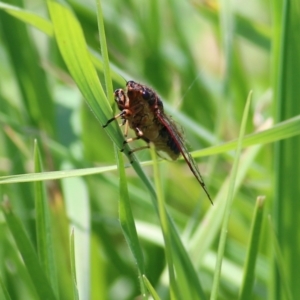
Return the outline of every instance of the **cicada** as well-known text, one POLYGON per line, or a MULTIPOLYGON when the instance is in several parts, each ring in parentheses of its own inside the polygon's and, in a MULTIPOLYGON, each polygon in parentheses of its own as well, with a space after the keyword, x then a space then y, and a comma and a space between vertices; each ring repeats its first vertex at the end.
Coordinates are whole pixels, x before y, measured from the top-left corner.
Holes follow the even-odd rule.
POLYGON ((159 156, 163 158, 174 160, 178 159, 181 154, 195 177, 202 187, 209 199, 211 203, 213 203, 196 163, 187 148, 182 134, 175 123, 164 111, 163 103, 155 91, 144 85, 132 81, 128 81, 125 89, 117 89, 114 93, 116 103, 121 112, 112 118, 108 120, 104 127, 113 121, 120 118, 122 121, 121 125, 125 127, 124 132, 125 139, 124 144, 140 139, 145 141, 147 145, 131 150, 130 154, 141 149, 149 148, 149 143, 152 142, 159 156), (136 137, 131 138, 127 138, 129 128, 134 129, 136 137))

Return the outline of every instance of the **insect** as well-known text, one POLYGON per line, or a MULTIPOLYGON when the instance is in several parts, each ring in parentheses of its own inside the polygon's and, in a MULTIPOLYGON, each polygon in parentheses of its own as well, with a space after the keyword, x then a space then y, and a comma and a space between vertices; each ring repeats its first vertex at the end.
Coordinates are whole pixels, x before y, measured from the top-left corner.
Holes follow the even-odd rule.
POLYGON ((111 122, 119 118, 122 120, 121 126, 125 126, 124 133, 125 138, 124 145, 130 142, 140 139, 145 141, 148 145, 131 150, 129 154, 144 149, 149 148, 149 143, 152 142, 159 156, 167 159, 176 160, 181 154, 208 197, 211 203, 213 204, 212 200, 208 192, 196 163, 186 147, 182 134, 177 127, 173 120, 164 113, 163 103, 155 92, 151 88, 133 81, 128 81, 125 89, 117 89, 114 93, 116 103, 121 112, 112 118, 108 120, 104 127, 108 126, 111 122), (127 138, 129 127, 135 131, 136 136, 132 138, 127 138))

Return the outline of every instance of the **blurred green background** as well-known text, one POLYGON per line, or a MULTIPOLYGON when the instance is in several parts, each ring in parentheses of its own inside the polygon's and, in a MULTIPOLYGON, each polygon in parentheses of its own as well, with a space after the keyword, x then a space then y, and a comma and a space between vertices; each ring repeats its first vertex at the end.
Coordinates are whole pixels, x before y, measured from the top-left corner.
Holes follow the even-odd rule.
MULTIPOLYGON (((299 208, 300 170, 298 155, 300 151, 299 129, 300 9, 298 1, 249 1, 243 2, 184 0, 133 0, 127 1, 101 0, 113 89, 125 87, 126 81, 133 80, 150 86, 158 92, 164 102, 166 112, 182 127, 189 149, 194 150, 201 172, 215 205, 211 205, 184 161, 160 163, 160 169, 166 206, 187 251, 203 291, 199 299, 210 298, 223 211, 223 204, 227 196, 226 182, 229 178, 234 158, 234 147, 227 149, 221 145, 238 137, 244 109, 249 92, 253 92, 250 112, 246 126, 246 134, 253 134, 252 146, 243 150, 229 224, 217 299, 298 299, 300 295, 299 275, 300 265, 299 208), (256 242, 250 239, 253 227, 256 198, 261 195, 266 196, 256 242), (247 252, 257 242, 252 268, 255 272, 251 280, 247 276, 252 273, 246 268, 247 252), (254 133, 272 128, 272 132, 265 136, 254 133), (287 120, 286 128, 273 125, 287 120), (249 291, 246 297, 242 291, 249 283, 249 291)), ((70 247, 70 230, 74 229, 77 284, 80 299, 149 299, 142 295, 136 263, 122 231, 119 218, 119 174, 116 170, 116 155, 112 140, 101 125, 117 111, 110 95, 106 95, 113 110, 108 110, 107 99, 97 99, 105 117, 98 122, 92 105, 87 106, 83 95, 87 95, 74 74, 56 42, 60 35, 55 13, 49 14, 47 2, 13 0, 0 2, 0 192, 4 213, 0 218, 0 299, 40 299, 45 291, 38 291, 36 282, 43 269, 29 270, 37 263, 33 256, 27 261, 23 256, 32 244, 42 262, 40 251, 47 248, 40 240, 45 235, 37 229, 40 215, 51 245, 53 277, 46 272, 45 280, 54 291, 52 299, 75 299, 77 294, 73 278, 75 272, 72 268, 72 242, 70 247), (49 172, 66 170, 64 174, 49 173, 49 180, 36 183, 24 181, 45 180, 38 175, 33 179, 27 175, 41 170, 49 172), (82 177, 81 169, 99 166, 99 174, 82 177), (22 251, 22 235, 16 224, 25 231, 31 244, 22 251), (43 199, 45 207, 41 210, 36 199, 43 199), (72 175, 69 170, 79 171, 72 175), (26 9, 19 11, 15 7, 26 9)), ((160 220, 151 202, 151 194, 144 181, 130 166, 128 159, 124 156, 130 203, 144 259, 145 274, 161 299, 197 299, 189 296, 170 295, 160 220)), ((106 93, 105 69, 103 69, 95 0, 61 2, 80 24, 101 84, 106 93)), ((152 160, 148 150, 137 153, 138 161, 152 160)), ((152 164, 142 167, 148 178, 153 181, 152 164)), ((181 291, 190 289, 179 284, 181 291)))

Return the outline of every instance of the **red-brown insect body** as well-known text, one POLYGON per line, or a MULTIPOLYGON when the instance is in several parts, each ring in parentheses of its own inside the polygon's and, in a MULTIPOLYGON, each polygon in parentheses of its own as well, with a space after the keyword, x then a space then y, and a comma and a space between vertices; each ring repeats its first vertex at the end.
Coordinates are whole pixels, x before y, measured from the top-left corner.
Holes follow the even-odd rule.
POLYGON ((130 81, 129 81, 126 88, 126 92, 120 89, 116 90, 115 93, 116 101, 120 110, 124 111, 124 115, 120 118, 127 120, 129 127, 135 130, 137 136, 149 143, 151 141, 154 145, 159 155, 174 160, 178 158, 180 154, 180 150, 164 124, 160 120, 164 116, 163 104, 155 92, 151 89, 143 85, 130 81), (164 153, 168 155, 163 155, 164 153))
MULTIPOLYGON (((137 137, 128 139, 124 142, 130 142, 137 139, 142 139, 148 143, 153 142, 159 155, 165 158, 175 160, 182 154, 190 169, 204 190, 212 204, 211 198, 208 192, 196 163, 186 147, 184 141, 183 137, 173 120, 164 113, 163 103, 155 92, 151 89, 145 86, 132 81, 128 81, 125 90, 119 89, 115 90, 115 100, 121 113, 109 120, 104 126, 105 127, 111 122, 119 117, 123 120, 122 125, 125 125, 125 136, 127 136, 128 126, 134 130, 137 137)), ((147 148, 147 146, 131 150, 134 151, 147 148)))

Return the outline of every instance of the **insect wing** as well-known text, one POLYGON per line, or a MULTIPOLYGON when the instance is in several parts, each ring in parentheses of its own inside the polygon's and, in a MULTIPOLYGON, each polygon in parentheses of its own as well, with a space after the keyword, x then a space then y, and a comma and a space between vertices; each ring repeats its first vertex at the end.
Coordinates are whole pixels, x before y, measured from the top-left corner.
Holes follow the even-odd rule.
POLYGON ((204 181, 202 177, 195 161, 189 152, 185 144, 182 136, 178 129, 173 121, 164 114, 160 112, 157 115, 157 116, 159 120, 165 127, 170 135, 173 139, 177 146, 179 150, 189 167, 192 172, 202 187, 209 199, 212 204, 213 204, 212 200, 206 188, 204 181))

